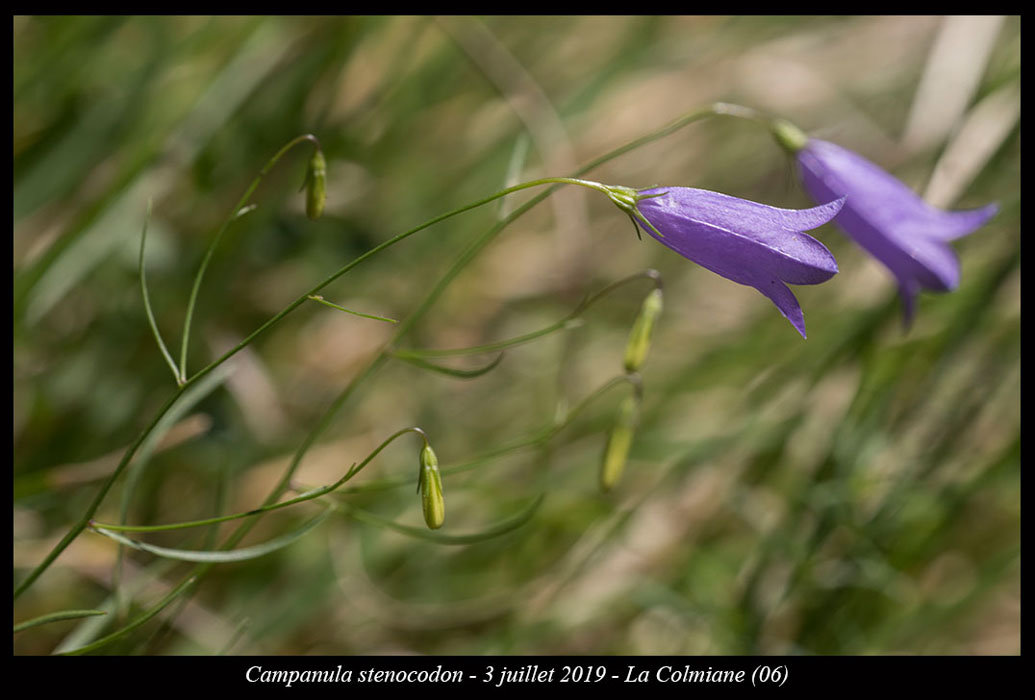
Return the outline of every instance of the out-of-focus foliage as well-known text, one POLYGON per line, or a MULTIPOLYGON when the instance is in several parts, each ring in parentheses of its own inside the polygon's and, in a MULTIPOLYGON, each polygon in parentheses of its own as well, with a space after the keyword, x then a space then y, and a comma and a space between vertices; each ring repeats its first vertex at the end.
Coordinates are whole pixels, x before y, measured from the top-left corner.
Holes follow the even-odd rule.
MULTIPOLYGON (((643 373, 643 407, 623 480, 607 495, 598 490, 598 465, 623 392, 609 392, 547 442, 450 476, 447 468, 532 435, 621 370, 626 337, 649 285, 627 285, 587 312, 584 324, 509 351, 493 371, 466 381, 392 361, 357 392, 301 465, 299 484, 331 484, 393 431, 417 424, 430 436, 444 472, 445 534, 471 532, 511 517, 542 491, 547 496, 529 524, 488 542, 448 547, 338 516, 277 553, 213 570, 198 590, 107 650, 116 653, 434 653, 438 654, 1019 653, 1020 18, 489 17, 202 18, 150 17, 17 17, 14 21, 14 523, 16 579, 36 564, 82 513, 120 455, 175 388, 143 315, 135 258, 148 198, 154 199, 146 263, 158 327, 176 348, 191 282, 209 239, 267 158, 299 133, 317 134, 327 159, 326 208, 319 222, 305 217, 305 151, 289 153, 256 192, 257 209, 231 227, 208 270, 195 319, 190 368, 205 365, 340 265, 413 225, 522 179, 561 174, 700 105, 719 99, 769 110, 877 161, 942 207, 1002 205, 992 223, 954 245, 964 269, 957 292, 920 297, 916 325, 904 335, 892 278, 830 225, 816 233, 837 257, 841 272, 824 286, 796 288, 810 332, 804 342, 764 298, 633 234, 628 219, 597 193, 563 190, 521 218, 466 268, 409 338, 409 346, 446 348, 485 343, 539 329, 570 313, 582 295, 652 266, 665 278, 665 305, 643 373)), ((167 524, 258 506, 329 403, 390 333, 392 327, 314 304, 304 306, 238 356, 155 447, 145 468, 118 483, 97 515, 112 523, 129 484, 128 522, 167 524)), ((114 592, 115 542, 85 531, 15 606, 16 622, 65 609, 102 609, 113 613, 35 627, 14 637, 17 654, 74 648, 108 633, 168 592, 188 569, 141 552, 128 552, 114 592)), ((781 207, 808 205, 781 151, 756 124, 714 118, 623 156, 589 175, 608 184, 700 186, 781 207)), ((470 240, 498 220, 500 207, 493 204, 425 231, 358 267, 322 293, 347 308, 404 319, 470 240)), ((420 527, 416 440, 388 447, 354 484, 404 478, 406 487, 349 493, 346 502, 384 518, 420 527)), ((245 546, 295 530, 317 510, 307 503, 263 517, 245 546)), ((204 529, 143 536, 151 544, 181 549, 211 549, 216 534, 204 529)), ((449 366, 478 367, 483 358, 457 358, 449 366)))

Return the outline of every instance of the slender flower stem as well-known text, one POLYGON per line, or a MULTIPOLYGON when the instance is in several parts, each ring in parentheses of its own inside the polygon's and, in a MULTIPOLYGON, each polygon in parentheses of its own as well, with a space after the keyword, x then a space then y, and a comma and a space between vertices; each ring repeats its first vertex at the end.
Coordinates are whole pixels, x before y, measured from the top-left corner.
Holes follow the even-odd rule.
POLYGON ((630 142, 591 161, 577 171, 574 175, 578 176, 586 173, 601 165, 629 152, 669 135, 696 121, 713 116, 730 116, 755 121, 768 126, 768 122, 761 113, 754 109, 738 105, 720 102, 716 102, 688 113, 674 120, 667 125, 630 142))
MULTIPOLYGON (((489 196, 431 219, 376 246, 336 271, 292 302, 284 309, 272 317, 236 345, 187 380, 193 382, 217 367, 248 345, 258 336, 281 320, 299 306, 355 267, 376 254, 435 224, 484 205, 509 194, 533 187, 555 183, 580 184, 598 189, 605 186, 585 181, 577 181, 571 178, 542 178, 503 189, 489 196)), ((445 286, 440 279, 440 287, 425 299, 425 304, 403 322, 395 337, 400 338, 426 310, 430 303, 445 286)), ((513 220, 541 201, 552 192, 553 187, 547 192, 539 195, 491 229, 493 236, 513 220)))
POLYGON ((186 366, 190 332, 193 318, 193 314, 202 280, 216 248, 230 224, 240 216, 248 201, 264 177, 287 152, 297 145, 307 141, 312 143, 319 149, 320 145, 316 137, 310 134, 306 134, 295 138, 279 150, 266 164, 252 182, 221 226, 217 233, 210 243, 196 274, 189 299, 183 329, 180 357, 179 372, 179 382, 186 382, 186 366))
POLYGON ((441 469, 443 475, 450 475, 470 471, 480 464, 493 458, 498 457, 521 448, 542 445, 546 443, 567 426, 593 402, 616 386, 626 383, 632 384, 634 390, 639 391, 639 377, 627 374, 614 377, 606 382, 588 395, 566 413, 562 419, 533 436, 496 449, 481 456, 461 464, 441 469))
POLYGON ((641 279, 650 279, 656 289, 662 288, 662 280, 659 272, 649 267, 648 269, 613 282, 599 291, 588 297, 582 302, 573 314, 574 315, 580 314, 601 298, 622 286, 641 279))
MULTIPOLYGON (((507 188, 491 196, 434 218, 377 246, 354 260, 302 295, 259 327, 243 340, 184 382, 160 409, 128 449, 111 475, 105 482, 82 516, 44 558, 14 590, 14 600, 24 593, 88 525, 105 497, 144 441, 186 388, 225 362, 315 294, 364 260, 417 232, 441 221, 535 184, 526 183, 521 186, 507 188)), ((286 488, 301 458, 358 385, 384 362, 390 349, 427 311, 445 288, 466 264, 505 227, 545 199, 555 190, 556 186, 535 196, 487 231, 467 248, 413 313, 398 325, 395 336, 359 375, 352 380, 304 442, 285 474, 272 491, 266 505, 271 504, 286 488)), ((724 115, 745 117, 734 106, 716 103, 694 111, 655 131, 615 149, 591 161, 573 173, 573 179, 628 152, 666 136, 692 123, 708 117, 724 115)), ((186 592, 212 567, 209 563, 197 568, 192 576, 177 587, 176 593, 186 592)), ((232 546, 244 536, 256 520, 245 521, 223 546, 232 546)), ((142 615, 153 616, 157 611, 152 608, 142 615)), ((258 183, 256 181, 246 194, 250 195, 258 183)), ((235 213, 247 202, 244 196, 241 206, 235 207, 235 213)))
MULTIPOLYGON (((614 377, 593 391, 567 412, 563 418, 529 436, 495 448, 468 460, 449 467, 441 467, 442 476, 462 473, 470 471, 487 462, 505 455, 530 447, 540 446, 546 443, 566 427, 591 404, 600 397, 618 385, 627 383, 633 386, 634 391, 639 391, 639 378, 635 375, 624 374, 614 377)), ((343 495, 348 494, 387 490, 407 485, 410 481, 401 479, 387 479, 368 484, 345 488, 339 492, 343 495)))
POLYGON ((458 356, 482 354, 524 344, 545 336, 558 330, 573 327, 584 312, 597 301, 616 289, 627 284, 644 278, 651 279, 656 287, 661 287, 661 278, 656 270, 650 269, 614 282, 603 289, 584 298, 572 312, 555 322, 541 329, 508 339, 482 345, 448 349, 401 349, 392 351, 393 356, 404 360, 438 357, 458 356))
POLYGON ((394 440, 407 433, 413 432, 418 433, 427 445, 426 435, 419 427, 409 427, 398 431, 386 439, 365 458, 361 463, 352 465, 345 475, 332 484, 310 490, 292 499, 243 512, 206 519, 154 526, 109 524, 91 521, 90 528, 124 532, 153 532, 195 528, 240 519, 283 508, 321 497, 338 489, 357 474, 394 440))
POLYGON ((541 329, 508 339, 482 345, 447 349, 403 349, 392 351, 393 356, 403 360, 420 359, 434 357, 448 357, 483 354, 521 345, 545 336, 564 328, 572 326, 576 318, 575 314, 570 314, 541 329))

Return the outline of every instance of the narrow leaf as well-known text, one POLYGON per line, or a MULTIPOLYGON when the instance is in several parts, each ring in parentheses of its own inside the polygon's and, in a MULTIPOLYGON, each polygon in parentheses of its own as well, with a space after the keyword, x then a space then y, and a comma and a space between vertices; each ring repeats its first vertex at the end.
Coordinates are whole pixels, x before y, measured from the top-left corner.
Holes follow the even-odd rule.
POLYGON ((364 318, 391 323, 398 323, 398 320, 373 314, 371 314, 355 311, 326 300, 322 295, 309 295, 308 298, 331 308, 364 318))
MULTIPOLYGON (((515 186, 519 181, 521 172, 525 164, 530 143, 530 139, 526 131, 521 131, 515 141, 509 162, 504 182, 504 188, 515 186)), ((498 207, 498 220, 506 219, 513 212, 513 198, 505 197, 500 200, 498 207)))
POLYGON ((295 531, 262 544, 230 551, 203 551, 174 549, 156 546, 130 539, 111 531, 95 527, 95 531, 127 546, 154 554, 161 557, 185 561, 212 563, 224 563, 242 561, 259 557, 290 545, 319 525, 329 516, 331 510, 326 510, 295 531))
POLYGON ((497 366, 502 360, 504 353, 500 352, 494 360, 484 367, 470 370, 466 370, 451 368, 435 364, 419 358, 405 355, 394 355, 398 358, 417 367, 440 373, 458 378, 467 379, 474 378, 486 374, 497 366))
POLYGON ((547 335, 561 329, 573 328, 583 324, 581 320, 570 315, 542 329, 501 341, 483 345, 448 349, 401 349, 394 351, 394 355, 400 359, 422 359, 428 357, 440 357, 482 354, 523 344, 547 335))
POLYGON ((156 322, 150 302, 146 280, 145 249, 148 226, 152 211, 152 203, 149 199, 145 220, 142 231, 139 258, 139 272, 142 294, 145 310, 150 327, 161 352, 171 370, 178 384, 182 382, 174 360, 161 335, 156 322))
POLYGON ((106 615, 107 613, 101 610, 66 610, 47 614, 25 621, 14 626, 13 632, 17 633, 23 630, 40 625, 60 621, 95 616, 106 615))
POLYGON ((386 519, 367 511, 344 505, 343 511, 348 515, 366 523, 387 528, 406 535, 443 545, 465 545, 494 538, 521 527, 531 519, 543 501, 545 494, 540 494, 524 509, 514 516, 480 532, 456 535, 406 525, 386 519))

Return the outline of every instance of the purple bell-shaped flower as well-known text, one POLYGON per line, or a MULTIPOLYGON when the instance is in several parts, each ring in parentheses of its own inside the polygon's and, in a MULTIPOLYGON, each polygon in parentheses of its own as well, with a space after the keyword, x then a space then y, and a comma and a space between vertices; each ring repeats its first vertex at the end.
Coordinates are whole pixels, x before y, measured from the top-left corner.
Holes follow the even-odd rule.
POLYGON ((949 242, 972 232, 987 222, 998 211, 998 205, 992 204, 973 210, 950 212, 930 206, 898 179, 856 153, 832 143, 810 138, 785 122, 777 122, 773 129, 778 141, 796 156, 805 189, 815 201, 822 202, 841 197, 847 198, 844 206, 834 220, 847 235, 889 269, 897 280, 903 304, 905 326, 910 326, 913 317, 915 297, 921 288, 943 293, 957 288, 960 276, 960 266, 949 242))
POLYGON ((835 258, 820 242, 803 232, 819 227, 834 218, 842 208, 844 198, 840 197, 820 206, 803 210, 782 209, 706 190, 682 187, 629 190, 627 195, 634 208, 624 207, 645 232, 681 255, 730 280, 753 287, 769 298, 802 336, 806 336, 803 313, 797 300, 786 284, 818 284, 831 278, 838 270, 835 258))

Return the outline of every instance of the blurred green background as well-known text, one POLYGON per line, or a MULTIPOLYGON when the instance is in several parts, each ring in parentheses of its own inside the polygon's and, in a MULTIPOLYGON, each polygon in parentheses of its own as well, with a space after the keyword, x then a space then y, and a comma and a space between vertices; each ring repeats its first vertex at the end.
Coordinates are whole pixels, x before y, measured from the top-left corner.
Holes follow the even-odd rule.
MULTIPOLYGON (((259 169, 284 143, 305 132, 319 136, 328 161, 327 212, 317 223, 306 220, 301 185, 308 149, 293 150, 262 183, 253 200, 259 208, 229 229, 200 291, 189 369, 204 366, 337 267, 409 227, 522 179, 560 175, 703 104, 722 99, 780 114, 879 163, 940 207, 1002 206, 990 224, 956 243, 963 283, 953 294, 920 296, 916 325, 905 334, 892 277, 830 225, 814 232, 838 258, 841 272, 825 285, 795 288, 809 327, 805 342, 762 295, 694 265, 651 240, 637 241, 626 218, 598 193, 564 189, 519 219, 468 266, 409 337, 407 346, 444 348, 492 342, 547 326, 571 311, 583 295, 652 266, 665 278, 665 308, 644 370, 644 414, 623 479, 610 495, 596 487, 600 456, 623 389, 606 393, 543 446, 522 449, 445 479, 446 533, 471 533, 508 518, 541 491, 548 496, 527 526, 471 546, 444 546, 337 516, 292 546, 257 560, 219 566, 199 589, 104 651, 123 654, 1019 654, 1020 24, 1019 17, 487 17, 14 17, 14 577, 19 582, 81 515, 125 449, 175 389, 144 316, 136 265, 147 201, 154 200, 146 262, 152 302, 166 342, 177 349, 191 281, 210 238, 259 169)), ((98 515, 116 521, 124 497, 130 523, 168 523, 258 506, 331 401, 390 335, 390 325, 306 304, 236 357, 166 434, 143 469, 117 483, 98 515)), ((465 381, 391 361, 354 395, 302 463, 297 482, 329 484, 395 430, 419 424, 446 468, 534 434, 620 371, 625 340, 648 284, 625 285, 586 314, 584 325, 508 351, 497 369, 465 381)), ((115 630, 168 592, 190 568, 140 552, 126 555, 115 591, 116 545, 85 531, 14 607, 15 622, 68 608, 103 608, 111 615, 37 627, 14 636, 16 654, 72 649, 115 630)), ((588 176, 613 185, 692 185, 787 208, 809 205, 784 154, 757 124, 713 118, 618 158, 588 176)), ((358 267, 322 293, 349 308, 403 318, 469 243, 498 220, 502 208, 493 204, 426 230, 358 267)), ((353 483, 406 479, 406 487, 353 493, 347 500, 383 517, 421 527, 416 480, 418 441, 410 435, 388 447, 353 483)), ((317 511, 311 502, 264 516, 245 545, 292 530, 317 511)), ((157 545, 212 548, 215 532, 191 530, 140 537, 157 545)), ((485 358, 459 358, 443 364, 475 368, 485 358)))

